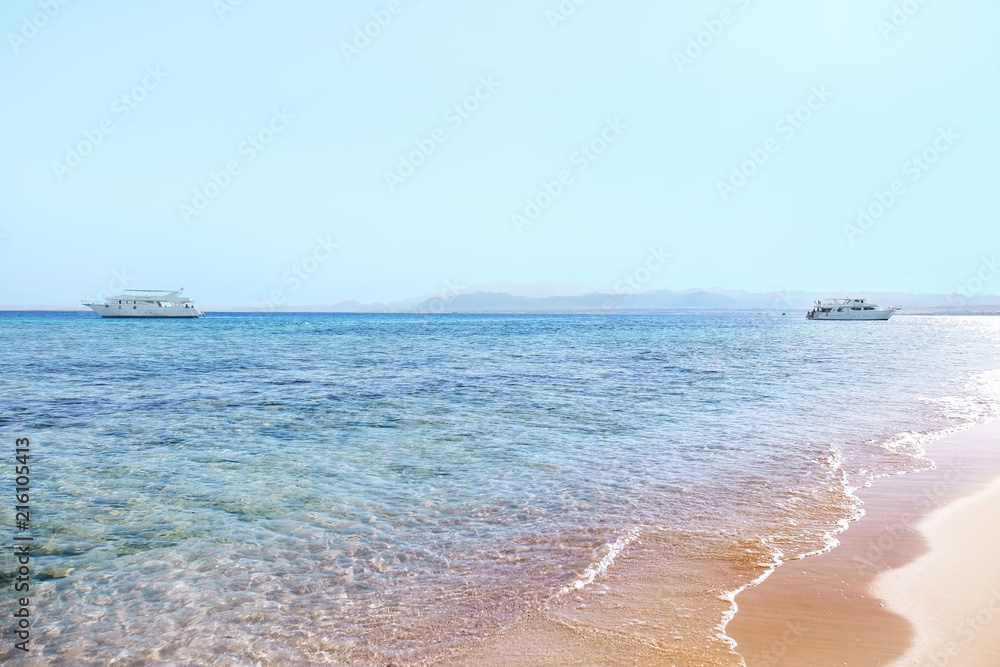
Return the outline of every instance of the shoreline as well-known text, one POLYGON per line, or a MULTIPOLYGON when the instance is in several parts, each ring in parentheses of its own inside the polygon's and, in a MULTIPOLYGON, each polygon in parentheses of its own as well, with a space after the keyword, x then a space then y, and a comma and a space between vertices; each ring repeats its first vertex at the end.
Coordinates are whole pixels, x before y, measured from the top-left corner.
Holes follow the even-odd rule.
MULTIPOLYGON (((984 556, 976 538, 981 535, 966 521, 956 537, 952 519, 939 519, 939 512, 948 513, 990 488, 989 509, 1000 509, 1000 436, 1000 422, 990 422, 952 433, 928 444, 926 456, 937 464, 933 469, 881 478, 854 493, 863 501, 865 514, 837 536, 840 545, 824 553, 784 563, 759 584, 736 595, 738 609, 725 631, 736 643, 736 650, 750 667, 777 665, 934 665, 926 650, 927 634, 954 634, 954 627, 941 628, 961 612, 963 602, 952 604, 952 616, 945 620, 927 610, 937 604, 937 598, 926 596, 928 576, 941 573, 940 562, 959 563, 963 570, 989 568, 992 556, 984 556), (951 544, 943 543, 938 534, 951 534, 951 544)), ((940 598, 947 601, 954 572, 948 571, 937 583, 940 598)), ((974 656, 970 649, 965 656, 946 656, 948 665, 977 664, 952 661, 974 656)), ((981 582, 989 590, 981 575, 965 587, 974 590, 981 582)), ((989 605, 988 594, 971 611, 989 605)), ((988 510, 973 504, 980 517, 988 510)), ((1000 592, 1000 574, 993 586, 1000 592)), ((1000 595, 995 605, 1000 612, 1000 595)))
MULTIPOLYGON (((705 590, 672 583, 652 536, 645 536, 605 574, 606 589, 579 606, 591 608, 581 619, 563 603, 531 612, 513 625, 429 660, 428 664, 504 667, 516 665, 684 665, 766 667, 785 665, 796 667, 847 665, 854 667, 922 667, 936 664, 925 659, 899 661, 920 639, 910 618, 923 610, 907 608, 902 600, 883 601, 872 589, 884 573, 902 571, 931 550, 927 539, 918 527, 926 518, 996 484, 996 515, 1000 513, 1000 425, 997 420, 944 432, 926 446, 924 455, 935 467, 885 476, 851 492, 861 503, 861 516, 844 520, 844 526, 830 533, 833 543, 827 549, 787 560, 781 559, 755 576, 753 581, 713 599, 719 621, 713 634, 717 642, 689 642, 709 627, 679 627, 670 600, 690 600, 690 610, 708 602, 676 595, 683 590, 701 595, 705 590), (624 590, 615 580, 626 571, 629 584, 624 590)), ((982 564, 976 545, 961 544, 959 552, 982 564)), ((1000 573, 996 583, 996 631, 1000 635, 1000 573)), ((928 576, 924 569, 912 577, 918 582, 928 576)), ((941 662, 951 666, 984 662, 941 662)), ((995 562, 1000 562, 1000 539, 995 562)), ((923 586, 916 588, 919 600, 923 586)))
POLYGON ((993 624, 1000 615, 1000 541, 996 528, 1000 511, 1000 478, 988 487, 972 496, 963 498, 934 512, 918 525, 930 544, 930 551, 902 568, 883 573, 876 579, 874 590, 894 612, 906 618, 916 630, 916 639, 906 654, 895 663, 900 667, 924 665, 985 665, 996 661, 1000 653, 1000 623, 993 624), (978 558, 970 558, 968 551, 974 545, 978 558))

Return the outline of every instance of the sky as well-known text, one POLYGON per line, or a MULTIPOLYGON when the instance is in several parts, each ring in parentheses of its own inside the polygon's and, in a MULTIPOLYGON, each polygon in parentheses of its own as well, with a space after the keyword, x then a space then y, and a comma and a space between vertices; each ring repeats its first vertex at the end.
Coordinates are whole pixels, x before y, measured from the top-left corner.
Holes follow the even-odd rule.
POLYGON ((239 0, 7 0, 0 8, 3 151, 0 163, 0 304, 73 303, 119 289, 183 288, 200 303, 327 303, 343 299, 391 300, 497 280, 561 280, 608 288, 638 274, 641 288, 1000 293, 997 162, 1000 156, 999 5, 993 0, 671 0, 509 0, 500 4, 388 0, 342 2, 239 0))

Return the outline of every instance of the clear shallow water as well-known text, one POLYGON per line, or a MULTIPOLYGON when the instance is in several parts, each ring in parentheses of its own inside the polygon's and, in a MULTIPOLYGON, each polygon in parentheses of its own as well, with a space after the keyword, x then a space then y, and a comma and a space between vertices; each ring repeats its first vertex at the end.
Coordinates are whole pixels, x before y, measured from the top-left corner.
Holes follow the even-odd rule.
POLYGON ((644 551, 690 584, 677 590, 691 613, 642 635, 654 642, 683 629, 684 640, 726 646, 718 631, 729 605, 719 597, 759 576, 763 564, 825 548, 842 521, 858 511, 848 491, 878 475, 926 467, 920 447, 934 433, 993 417, 1000 384, 1000 318, 897 317, 887 323, 835 323, 731 313, 652 316, 213 315, 193 322, 101 320, 90 314, 7 314, 0 314, 0 438, 29 437, 40 454, 32 460, 35 567, 47 579, 38 587, 36 652, 58 664, 183 664, 199 660, 231 665, 362 664, 435 660, 542 607, 572 622, 600 626, 599 605, 588 600, 629 578, 629 554, 644 551))

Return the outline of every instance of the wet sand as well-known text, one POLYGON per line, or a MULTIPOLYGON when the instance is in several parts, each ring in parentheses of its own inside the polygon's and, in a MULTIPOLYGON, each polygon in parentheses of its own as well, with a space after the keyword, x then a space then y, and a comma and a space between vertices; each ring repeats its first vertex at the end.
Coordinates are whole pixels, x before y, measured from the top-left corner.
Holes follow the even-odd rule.
MULTIPOLYGON (((989 608, 994 590, 1000 592, 1000 546, 997 535, 1000 518, 1000 486, 992 486, 1000 476, 1000 425, 990 424, 947 436, 928 446, 928 456, 937 463, 937 469, 880 479, 857 493, 864 502, 865 516, 838 537, 842 544, 828 553, 786 563, 761 584, 738 595, 739 611, 726 629, 749 667, 772 665, 817 666, 848 665, 855 667, 882 665, 974 665, 999 664, 1000 614, 989 612, 998 622, 974 633, 972 641, 958 629, 963 618, 989 608), (955 503, 989 487, 987 494, 955 503)), ((1000 594, 992 605, 1000 613, 1000 594)))
POLYGON ((515 624, 439 660, 432 664, 501 667, 533 666, 537 667, 637 665, 664 666, 674 665, 739 666, 740 661, 727 642, 715 636, 719 621, 731 605, 712 588, 719 582, 730 582, 735 588, 753 563, 759 562, 766 554, 756 552, 710 562, 686 560, 691 556, 676 548, 676 536, 659 536, 652 532, 630 546, 609 569, 579 595, 571 592, 553 601, 544 609, 534 611, 515 624))
POLYGON ((889 608, 907 618, 915 630, 916 638, 910 649, 896 664, 902 667, 925 665, 975 666, 1000 664, 1000 480, 974 496, 960 500, 934 513, 919 524, 919 530, 928 538, 930 551, 905 567, 882 574, 875 582, 875 592, 886 600, 889 608))
MULTIPOLYGON (((596 585, 606 589, 574 610, 568 600, 552 609, 534 612, 516 625, 432 663, 445 665, 534 666, 590 665, 697 666, 741 665, 741 656, 747 667, 790 666, 849 666, 1000 665, 1000 505, 1000 424, 988 424, 950 435, 928 445, 928 456, 936 462, 936 469, 882 478, 857 493, 864 503, 865 515, 837 537, 841 544, 829 552, 784 563, 762 583, 737 595, 738 611, 725 630, 737 642, 736 653, 721 641, 691 642, 692 637, 705 636, 711 628, 691 623, 706 612, 719 619, 728 605, 692 582, 679 581, 676 569, 665 569, 665 547, 650 536, 630 548, 596 585), (973 642, 955 631, 965 617, 989 612, 992 625, 981 623, 973 642), (949 638, 962 643, 957 654, 935 664, 950 647, 949 638), (712 609, 696 609, 694 600, 712 599, 712 609), (692 600, 692 609, 675 609, 678 598, 692 600), (626 571, 628 583, 614 581, 626 571)), ((721 581, 733 573, 721 571, 714 573, 721 581)))

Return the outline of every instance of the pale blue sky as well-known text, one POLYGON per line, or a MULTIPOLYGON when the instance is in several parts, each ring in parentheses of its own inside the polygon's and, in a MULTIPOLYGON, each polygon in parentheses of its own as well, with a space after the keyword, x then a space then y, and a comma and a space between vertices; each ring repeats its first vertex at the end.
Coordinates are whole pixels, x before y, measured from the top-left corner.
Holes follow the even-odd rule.
MULTIPOLYGON (((652 245, 673 257, 643 287, 955 292, 1000 248, 997 215, 999 6, 985 0, 920 3, 898 30, 883 35, 899 0, 718 0, 714 2, 589 0, 553 28, 545 12, 558 11, 560 0, 515 0, 490 4, 396 0, 360 2, 246 0, 220 17, 223 0, 67 1, 8 0, 0 10, 3 150, 0 185, 0 303, 56 303, 91 298, 124 270, 129 288, 183 287, 201 303, 263 301, 277 288, 289 302, 321 303, 346 298, 386 300, 494 280, 563 280, 610 287, 647 260, 652 245), (518 231, 511 219, 565 169, 572 180, 535 221, 518 231), (898 179, 904 188, 883 216, 851 240, 844 229, 898 179), (392 190, 384 174, 435 132, 444 142, 392 190), (723 202, 718 185, 754 150, 768 160, 723 202), (197 216, 183 211, 231 160, 238 171, 197 216), (342 46, 383 9, 392 20, 348 61, 342 46), (73 169, 63 168, 70 150, 102 127, 113 129, 73 169), (932 147, 947 128, 935 163, 917 171, 906 161, 932 147), (681 67, 675 55, 707 29, 701 54, 681 67), (593 162, 575 153, 603 134, 614 139, 593 162), (794 133, 777 122, 811 101, 794 133), (447 111, 478 91, 460 125, 447 111), (328 257, 316 238, 340 245, 332 255, 328 257), (307 269, 297 284, 287 276, 304 262, 307 269), (255 150, 246 138, 273 141, 255 150)), ((999 277, 981 291, 1000 293, 999 277)))

